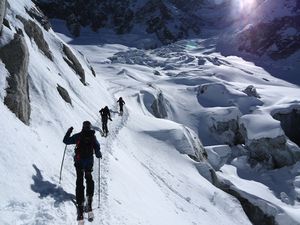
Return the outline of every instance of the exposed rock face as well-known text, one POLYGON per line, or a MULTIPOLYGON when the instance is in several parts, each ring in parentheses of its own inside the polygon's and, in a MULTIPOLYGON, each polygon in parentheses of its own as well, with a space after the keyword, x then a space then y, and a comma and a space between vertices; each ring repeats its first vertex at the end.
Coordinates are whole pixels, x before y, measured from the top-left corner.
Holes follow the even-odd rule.
POLYGON ((238 120, 233 119, 229 119, 231 120, 220 122, 216 122, 215 126, 211 127, 211 129, 210 129, 213 133, 218 135, 223 142, 224 143, 230 145, 230 146, 244 143, 244 140, 239 130, 239 124, 238 120))
POLYGON ((18 118, 26 124, 29 124, 30 114, 29 88, 28 85, 28 72, 29 54, 27 46, 25 41, 23 37, 19 34, 15 34, 14 39, 7 45, 0 49, 0 57, 8 71, 10 75, 7 79, 8 83, 7 94, 4 100, 4 102, 11 111, 15 113, 18 118))
POLYGON ((239 50, 244 51, 255 54, 261 56, 265 53, 275 60, 288 57, 300 49, 300 25, 298 21, 300 21, 300 16, 286 16, 267 23, 259 23, 246 29, 239 35, 238 42, 239 46, 239 50))
POLYGON ((58 84, 57 85, 57 89, 60 95, 64 100, 66 102, 70 104, 71 106, 72 104, 72 102, 70 97, 66 89, 65 89, 58 84))
POLYGON ((215 112, 210 113, 208 116, 210 119, 209 129, 214 136, 216 140, 223 144, 227 144, 231 146, 244 143, 244 139, 240 132, 239 121, 239 119, 241 115, 240 110, 235 107, 227 107, 229 108, 224 108, 224 110, 223 111, 215 112))
POLYGON ((90 69, 94 77, 96 77, 96 73, 93 67, 91 66, 90 65, 90 69))
POLYGON ((29 11, 27 8, 26 10, 29 15, 33 18, 37 20, 44 28, 45 30, 49 31, 51 27, 51 25, 49 21, 48 20, 48 19, 38 7, 34 8, 30 8, 29 11))
POLYGON ((250 157, 255 160, 259 162, 263 162, 271 165, 275 168, 277 168, 281 167, 295 163, 286 146, 286 139, 283 135, 275 138, 262 138, 257 140, 253 140, 249 143, 247 145, 249 149, 251 149, 250 153, 250 157))
POLYGON ((166 99, 165 101, 163 94, 161 93, 159 93, 157 97, 157 100, 156 98, 151 106, 151 107, 153 111, 154 116, 158 118, 167 118, 168 114, 167 113, 166 104, 168 104, 166 99))
POLYGON ((255 139, 249 139, 248 134, 247 136, 247 131, 243 124, 240 125, 240 130, 242 134, 245 139, 245 147, 249 150, 249 154, 251 162, 255 164, 258 162, 262 164, 271 169, 278 168, 285 166, 291 165, 295 163, 299 160, 300 155, 300 151, 295 151, 287 145, 287 141, 285 135, 280 135, 276 137, 263 137, 255 139))
POLYGON ((268 213, 263 211, 260 207, 254 204, 248 199, 240 193, 239 192, 233 185, 229 184, 223 183, 219 184, 219 188, 238 199, 240 202, 244 210, 251 222, 255 225, 279 225, 276 221, 274 216, 272 215, 268 215, 268 213))
POLYGON ((254 96, 252 97, 260 98, 260 96, 257 92, 256 88, 252 85, 250 85, 244 90, 242 91, 249 96, 254 96))
POLYGON ((73 53, 66 45, 63 45, 63 51, 66 56, 64 59, 69 66, 80 76, 80 80, 84 85, 85 83, 85 72, 76 56, 73 53))
POLYGON ((201 8, 202 2, 193 0, 151 0, 145 1, 131 0, 91 0, 87 2, 83 0, 65 1, 60 1, 54 0, 46 1, 38 0, 37 3, 49 17, 53 17, 66 20, 70 30, 75 36, 80 34, 80 26, 85 26, 90 25, 94 31, 104 27, 113 28, 119 34, 128 33, 137 23, 140 29, 143 27, 147 33, 154 33, 163 44, 167 44, 188 36, 191 33, 199 33, 201 21, 195 8, 201 8))
POLYGON ((27 35, 34 40, 38 47, 45 55, 47 57, 52 61, 53 61, 53 56, 51 51, 50 50, 48 43, 45 41, 43 33, 41 29, 35 22, 31 20, 27 20, 19 16, 16 17, 20 20, 21 20, 24 25, 24 28, 27 35))
POLYGON ((72 34, 76 37, 80 36, 81 25, 80 23, 74 14, 72 14, 66 18, 66 23, 67 27, 71 33, 72 34))
POLYGON ((6 12, 7 0, 0 0, 0 31, 1 33, 2 29, 3 20, 5 16, 6 12))
POLYGON ((278 112, 273 115, 273 118, 280 121, 281 122, 281 126, 285 133, 289 138, 290 140, 294 142, 299 146, 300 146, 300 125, 299 127, 300 121, 300 109, 293 109, 291 110, 285 110, 282 112, 278 112))
MULTIPOLYGON (((188 36, 189 31, 196 33, 200 33, 200 23, 201 19, 195 15, 191 9, 185 7, 190 4, 189 1, 170 1, 154 0, 150 0, 145 3, 136 13, 136 21, 146 25, 146 31, 149 33, 155 33, 159 40, 164 44, 168 44, 188 36), (178 10, 176 15, 172 9, 172 6, 178 10)), ((194 2, 194 6, 199 6, 199 1, 198 3, 194 2)))

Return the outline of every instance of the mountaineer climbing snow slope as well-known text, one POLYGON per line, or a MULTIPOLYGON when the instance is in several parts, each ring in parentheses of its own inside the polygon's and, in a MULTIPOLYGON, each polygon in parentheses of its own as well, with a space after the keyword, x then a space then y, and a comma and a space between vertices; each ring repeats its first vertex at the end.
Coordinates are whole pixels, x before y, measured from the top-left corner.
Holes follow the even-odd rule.
MULTIPOLYGON (((93 173, 95 188, 92 208, 95 216, 92 224, 115 225, 226 225, 269 224, 292 225, 299 224, 300 168, 297 130, 290 125, 299 122, 299 102, 300 90, 297 84, 298 78, 286 79, 282 76, 273 76, 272 70, 234 55, 226 56, 219 50, 225 45, 217 40, 216 36, 181 40, 169 45, 163 45, 152 35, 150 43, 158 47, 150 50, 133 47, 140 39, 134 28, 130 34, 117 35, 106 27, 95 32, 88 27, 81 27, 81 34, 76 39, 67 28, 64 20, 51 19, 51 25, 31 0, 8 0, 0 42, 0 70, 3 75, 0 79, 1 114, 0 121, 1 130, 0 171, 3 177, 0 182, 0 224, 76 224, 74 150, 74 146, 67 146, 61 182, 59 186, 60 165, 65 146, 62 142, 65 132, 71 126, 79 132, 84 121, 89 120, 101 145, 102 158, 99 165, 95 158, 93 173), (102 127, 99 108, 108 105, 112 119, 109 125, 109 135, 105 138, 99 134, 102 127), (123 115, 119 116, 117 100, 121 95, 126 102, 123 115)), ((209 21, 219 14, 208 5, 202 12, 209 21)), ((205 26, 206 34, 215 35, 217 30, 205 26)), ((173 1, 167 1, 171 9, 181 6, 173 1)), ((228 9, 227 1, 217 1, 219 6, 228 9)), ((144 42, 149 44, 149 36, 142 32, 144 42)), ((138 1, 137 8, 148 1, 138 1)))

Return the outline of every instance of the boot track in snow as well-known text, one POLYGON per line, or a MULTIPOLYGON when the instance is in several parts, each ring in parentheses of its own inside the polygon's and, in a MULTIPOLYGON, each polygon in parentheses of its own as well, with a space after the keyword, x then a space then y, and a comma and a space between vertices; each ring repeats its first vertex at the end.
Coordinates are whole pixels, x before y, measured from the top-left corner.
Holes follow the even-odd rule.
MULTIPOLYGON (((116 139, 119 132, 125 125, 128 119, 128 114, 127 110, 124 111, 122 116, 120 116, 116 113, 118 108, 115 104, 113 113, 114 113, 113 120, 109 125, 109 132, 107 137, 100 137, 101 152, 103 153, 102 159, 100 161, 100 208, 96 210, 95 216, 99 215, 99 219, 95 218, 94 220, 98 224, 108 225, 110 220, 109 206, 108 197, 108 190, 109 168, 109 154, 113 155, 113 151, 112 147, 113 143, 116 139)), ((102 129, 99 128, 101 124, 100 119, 98 119, 95 127, 97 131, 99 131, 101 136, 102 129)), ((93 173, 94 177, 97 177, 98 164, 93 173)), ((97 202, 99 197, 97 196, 97 202)), ((96 197, 95 200, 96 203, 96 197)))

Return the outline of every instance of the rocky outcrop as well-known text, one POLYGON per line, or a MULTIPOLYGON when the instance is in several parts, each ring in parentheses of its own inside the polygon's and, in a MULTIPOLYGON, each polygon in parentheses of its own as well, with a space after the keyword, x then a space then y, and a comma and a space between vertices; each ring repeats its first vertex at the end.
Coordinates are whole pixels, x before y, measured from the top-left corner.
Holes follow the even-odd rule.
POLYGON ((35 19, 43 26, 46 31, 49 31, 51 27, 51 25, 48 19, 38 7, 33 8, 27 9, 26 10, 26 11, 31 17, 35 19))
POLYGON ((66 19, 66 25, 70 32, 70 33, 76 37, 80 36, 81 25, 77 18, 74 14, 69 15, 66 19))
POLYGON ((227 144, 231 146, 233 145, 242 144, 244 143, 244 140, 239 130, 239 124, 238 119, 231 119, 227 121, 219 121, 214 124, 216 125, 210 128, 210 129, 213 133, 218 135, 224 144, 227 144))
POLYGON ((250 85, 246 87, 243 91, 244 93, 251 97, 251 96, 253 97, 260 98, 260 96, 257 92, 256 88, 252 85, 250 85))
POLYGON ((89 66, 90 69, 94 77, 96 77, 96 73, 93 67, 91 66, 89 66))
POLYGON ((7 79, 8 83, 8 86, 6 90, 7 94, 4 100, 5 105, 23 122, 28 125, 30 117, 30 102, 29 97, 28 76, 28 72, 29 54, 27 46, 25 41, 23 37, 19 34, 15 34, 14 38, 11 42, 0 49, 0 57, 10 75, 7 79))
POLYGON ((241 118, 240 131, 245 140, 245 148, 249 150, 250 163, 253 165, 259 163, 270 169, 279 168, 286 166, 292 165, 297 162, 300 158, 300 150, 289 145, 287 141, 286 137, 282 131, 279 124, 270 120, 265 115, 263 121, 261 119, 259 124, 256 123, 256 127, 252 130, 254 126, 247 124, 250 121, 257 121, 259 120, 257 115, 246 115, 247 119, 241 118), (266 126, 268 129, 266 130, 266 126), (249 120, 246 122, 244 121, 249 120))
POLYGON ((70 48, 63 44, 63 51, 66 57, 63 58, 68 65, 80 76, 80 80, 84 85, 85 83, 85 72, 82 66, 77 58, 73 53, 70 48))
MULTIPOLYGON (((225 192, 233 196, 238 199, 251 222, 255 225, 279 225, 276 221, 275 216, 268 213, 266 209, 264 210, 263 210, 258 206, 251 201, 250 198, 248 198, 240 193, 232 184, 228 184, 224 182, 220 182, 222 183, 218 187, 223 190, 225 192)), ((270 208, 273 206, 269 206, 270 208)), ((267 204, 264 205, 268 206, 267 204)))
POLYGON ((294 164, 295 162, 292 155, 286 145, 286 140, 285 136, 279 136, 275 138, 261 138, 257 140, 253 140, 247 143, 248 150, 249 148, 250 150, 250 158, 253 159, 258 162, 271 166, 271 168, 279 168, 285 166, 294 164))
POLYGON ((228 107, 221 110, 217 112, 213 112, 208 115, 209 119, 210 118, 208 126, 212 134, 215 138, 217 140, 221 143, 223 144, 227 144, 231 146, 244 143, 244 139, 240 132, 239 119, 241 115, 240 111, 235 107, 228 107))
POLYGON ((261 56, 266 54, 275 60, 285 58, 291 55, 300 49, 300 25, 298 21, 300 20, 300 16, 288 16, 276 19, 270 22, 260 23, 249 27, 239 34, 238 39, 239 50, 244 51, 255 54, 261 56))
POLYGON ((68 92, 67 91, 67 90, 62 87, 58 84, 57 85, 57 90, 62 98, 63 98, 63 100, 71 105, 72 105, 72 102, 68 92))
POLYGON ((168 115, 166 107, 166 104, 168 104, 167 100, 164 97, 162 93, 159 93, 157 97, 154 101, 151 107, 153 111, 154 116, 158 118, 167 118, 168 115))
POLYGON ((24 25, 24 29, 26 33, 30 38, 34 40, 38 47, 45 55, 47 57, 52 61, 53 61, 53 56, 51 51, 50 50, 48 43, 45 41, 43 33, 41 29, 35 22, 31 20, 27 20, 21 17, 22 16, 17 16, 17 17, 24 25))
POLYGON ((202 1, 188 0, 156 0, 140 1, 118 0, 114 1, 108 0, 99 1, 95 0, 86 1, 82 0, 72 1, 59 1, 51 0, 47 1, 37 0, 37 3, 50 18, 59 18, 67 21, 67 25, 72 34, 76 36, 80 34, 80 30, 81 26, 90 26, 95 31, 104 27, 114 29, 116 33, 121 34, 129 32, 137 25, 143 34, 146 32, 155 34, 158 39, 164 44, 168 44, 177 40, 188 37, 189 33, 200 33, 201 20, 195 6, 199 9, 202 5, 202 1))
POLYGON ((282 129, 284 130, 286 136, 288 136, 290 140, 297 144, 299 147, 300 145, 300 125, 299 127, 300 121, 300 108, 296 108, 292 109, 286 109, 280 110, 277 112, 273 114, 273 118, 279 121, 280 121, 282 129))
POLYGON ((0 0, 0 32, 2 31, 2 27, 4 16, 5 18, 7 4, 7 0, 0 0))

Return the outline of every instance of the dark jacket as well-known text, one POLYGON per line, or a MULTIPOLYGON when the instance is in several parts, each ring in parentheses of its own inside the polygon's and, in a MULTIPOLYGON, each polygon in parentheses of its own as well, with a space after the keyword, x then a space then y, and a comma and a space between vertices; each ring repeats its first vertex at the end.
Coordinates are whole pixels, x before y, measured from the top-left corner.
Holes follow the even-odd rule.
MULTIPOLYGON (((73 144, 77 144, 79 142, 81 135, 81 134, 83 131, 79 133, 77 133, 71 136, 71 132, 68 131, 65 135, 63 141, 66 145, 73 144)), ((92 147, 95 151, 95 154, 97 158, 100 158, 102 156, 100 150, 100 145, 96 138, 94 130, 84 131, 86 132, 90 132, 90 134, 94 136, 94 142, 92 143, 92 147)), ((93 155, 91 155, 86 158, 92 159, 93 157, 93 155)))
POLYGON ((110 112, 108 108, 109 107, 106 107, 102 109, 98 112, 100 112, 102 121, 107 121, 107 119, 110 119, 111 121, 111 117, 110 112))
POLYGON ((116 102, 118 102, 120 107, 122 107, 125 103, 123 99, 120 99, 116 102))

